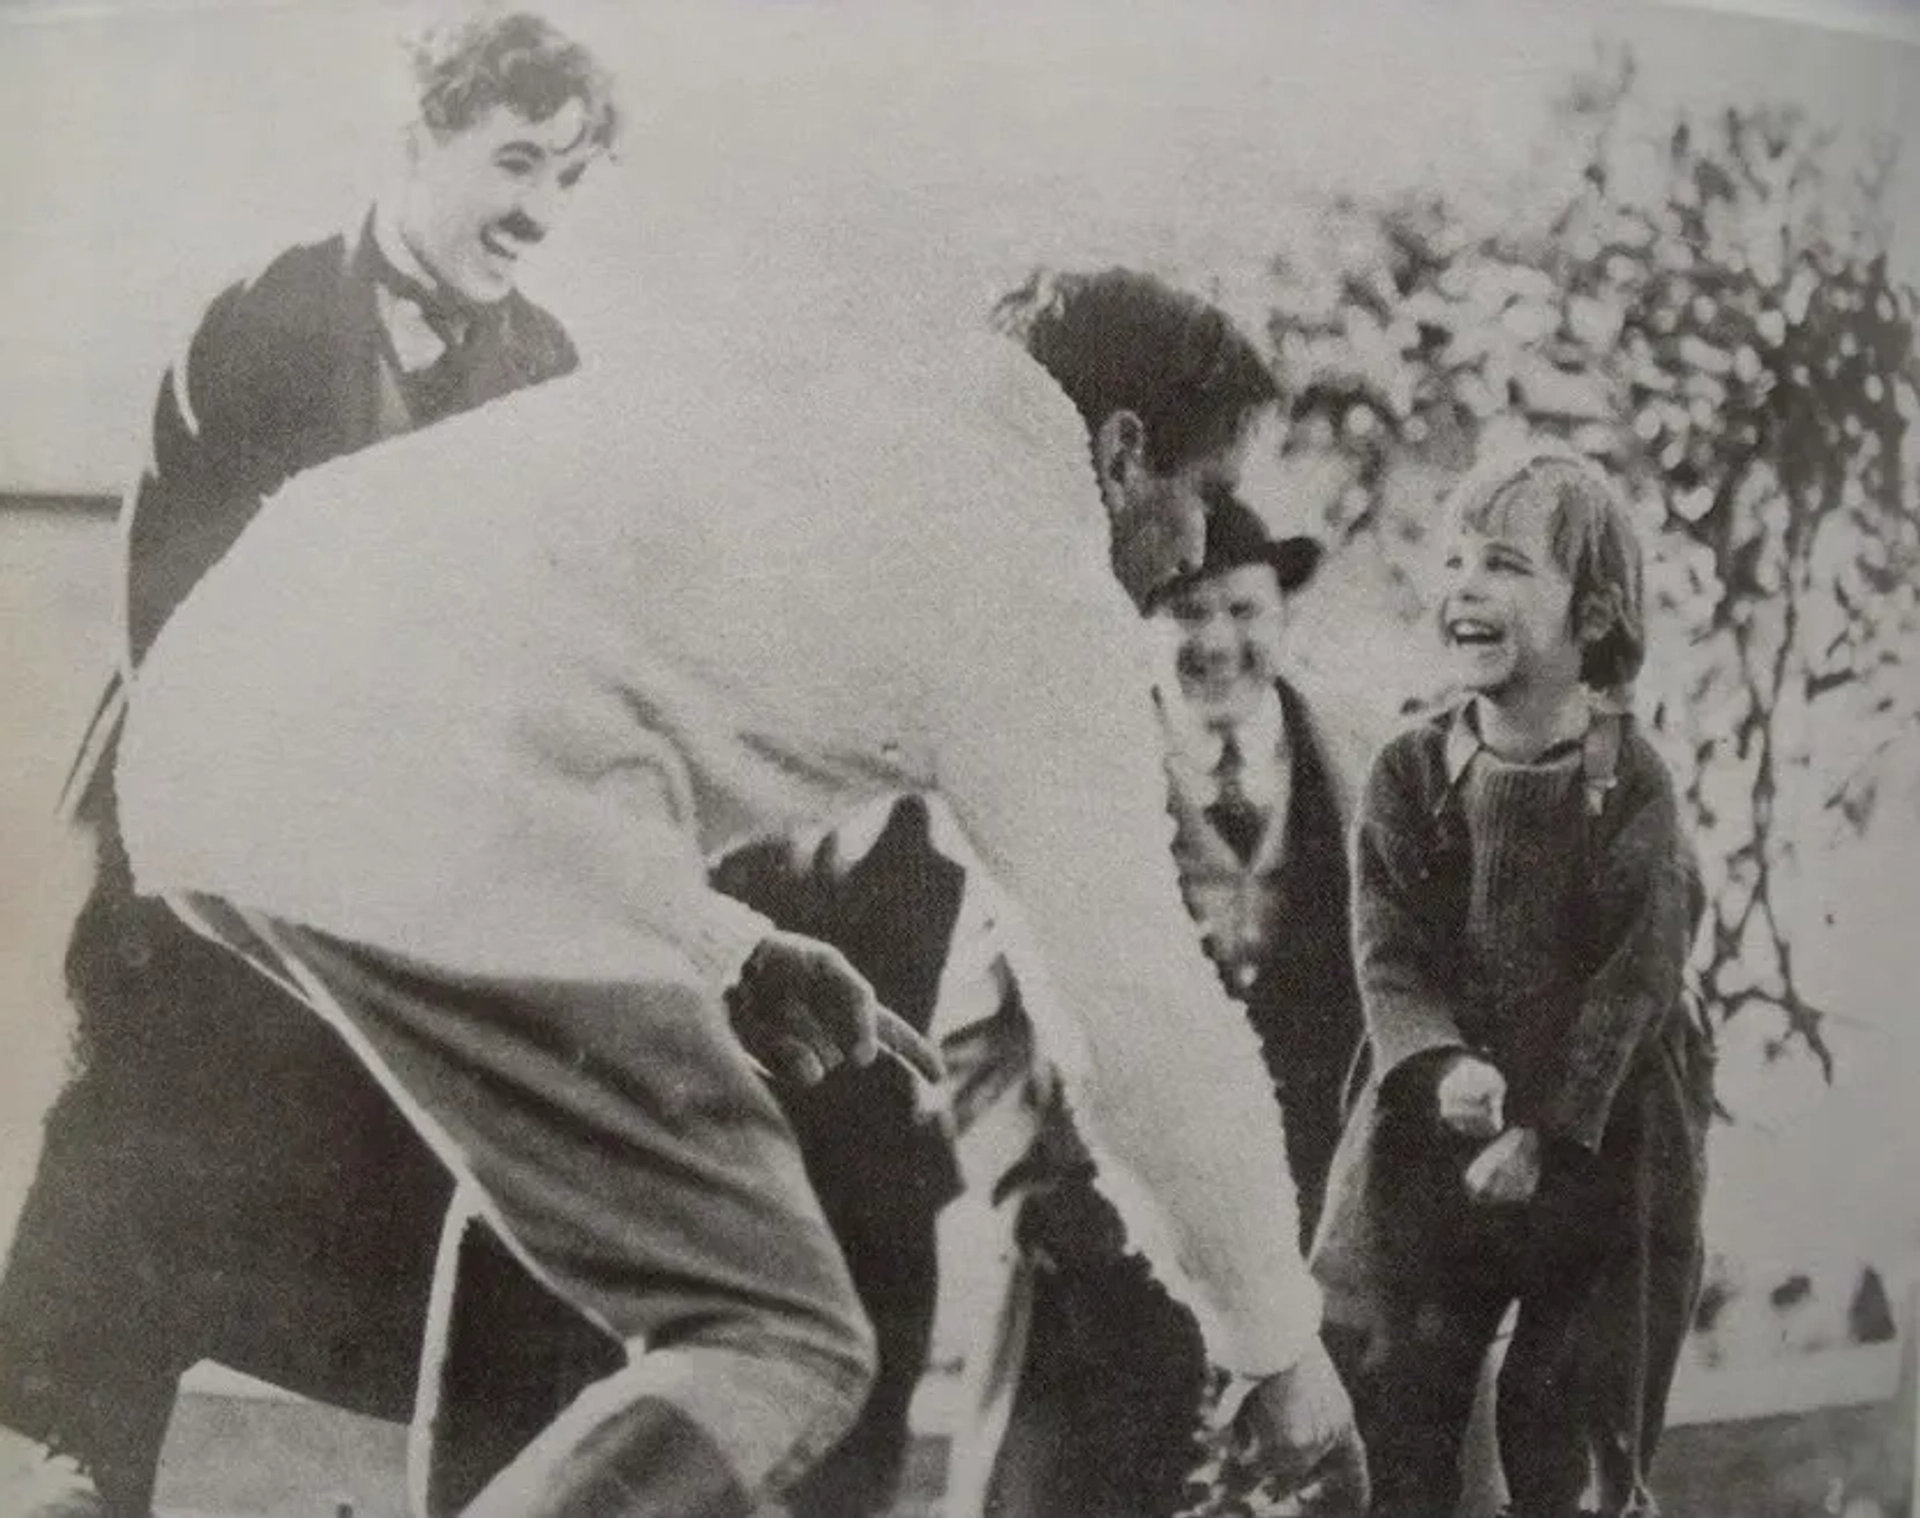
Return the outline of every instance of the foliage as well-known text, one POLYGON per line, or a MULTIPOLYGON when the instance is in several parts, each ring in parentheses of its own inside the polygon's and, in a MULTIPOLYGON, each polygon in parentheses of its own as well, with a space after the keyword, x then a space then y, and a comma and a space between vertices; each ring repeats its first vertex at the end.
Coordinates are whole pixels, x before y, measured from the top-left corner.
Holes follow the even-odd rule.
POLYGON ((1549 147, 1511 199, 1535 210, 1477 213, 1430 194, 1375 205, 1341 200, 1273 264, 1271 335, 1298 396, 1290 452, 1327 465, 1326 526, 1350 550, 1370 550, 1417 610, 1415 563, 1439 493, 1481 444, 1522 429, 1553 434, 1610 465, 1643 512, 1655 643, 1639 701, 1682 789, 1713 904, 1696 961, 1699 991, 1722 1018, 1758 1003, 1778 1010, 1785 1030, 1775 1049, 1801 1043, 1831 1072, 1826 1013, 1804 995, 1792 951, 1799 855, 1837 832, 1862 830, 1920 717, 1906 656, 1920 607, 1920 511, 1911 427, 1920 410, 1913 295, 1888 270, 1890 150, 1877 146, 1850 166, 1841 140, 1791 108, 1743 107, 1635 133, 1632 59, 1615 53, 1573 84, 1558 105, 1549 147))

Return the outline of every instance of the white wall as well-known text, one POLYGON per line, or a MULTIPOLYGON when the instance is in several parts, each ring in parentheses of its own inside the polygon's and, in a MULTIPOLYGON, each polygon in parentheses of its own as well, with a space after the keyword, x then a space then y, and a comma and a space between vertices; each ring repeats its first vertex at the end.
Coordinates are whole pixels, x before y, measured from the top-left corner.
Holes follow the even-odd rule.
MULTIPOLYGON (((1259 262, 1311 192, 1425 182, 1466 194, 1495 193, 1537 143, 1542 98, 1603 32, 1640 43, 1650 98, 1714 102, 1790 94, 1849 127, 1913 126, 1920 113, 1915 54, 1833 33, 1636 6, 1064 3, 1030 7, 788 3, 624 6, 561 2, 616 60, 635 110, 625 162, 590 179, 586 205, 531 279, 595 343, 613 339, 625 303, 685 290, 762 293, 775 280, 895 312, 970 312, 1036 259, 1129 259, 1224 280, 1228 298, 1256 311, 1259 262)), ((385 172, 404 93, 390 41, 417 13, 368 0, 295 3, 18 3, 0 5, 0 489, 114 489, 138 461, 153 378, 218 283, 289 240, 345 222, 385 172)), ((1920 207, 1920 160, 1907 164, 1907 203, 1920 207)))

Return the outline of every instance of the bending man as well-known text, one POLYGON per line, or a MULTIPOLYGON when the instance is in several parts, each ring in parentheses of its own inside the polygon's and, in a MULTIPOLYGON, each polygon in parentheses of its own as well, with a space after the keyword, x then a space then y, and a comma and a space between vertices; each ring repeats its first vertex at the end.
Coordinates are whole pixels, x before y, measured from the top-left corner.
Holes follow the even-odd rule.
MULTIPOLYGON (((1250 1029, 1230 1010, 1185 918, 1170 859, 1145 641, 1133 600, 1201 556, 1204 512, 1128 412, 1089 422, 1017 347, 985 336, 887 352, 756 327, 762 346, 683 326, 644 344, 644 372, 605 366, 369 451, 291 484, 173 618, 141 673, 118 777, 136 880, 298 987, 479 1196, 505 1240, 547 1285, 628 1348, 625 1367, 587 1389, 468 1509, 479 1515, 741 1514, 790 1483, 851 1424, 871 1376, 871 1338, 785 1122, 731 1031, 727 1007, 814 1002, 845 965, 821 960, 814 987, 793 984, 797 944, 707 885, 704 855, 748 834, 831 820, 885 792, 941 794, 1024 916, 1033 1015, 1056 1047, 1074 1047, 1072 1098, 1135 1233, 1197 1309, 1214 1359, 1245 1378, 1247 1415, 1276 1463, 1297 1476, 1327 1457, 1356 1473, 1346 1398, 1318 1346, 1319 1304, 1273 1178, 1285 1174, 1284 1142, 1250 1029)), ((855 1004, 839 1036, 870 1059, 873 1010, 855 1004)))

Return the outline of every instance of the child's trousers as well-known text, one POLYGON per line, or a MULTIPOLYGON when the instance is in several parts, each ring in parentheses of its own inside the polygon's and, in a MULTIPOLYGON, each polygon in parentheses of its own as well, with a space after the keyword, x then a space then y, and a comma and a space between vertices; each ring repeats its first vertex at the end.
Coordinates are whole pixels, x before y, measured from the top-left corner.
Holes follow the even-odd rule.
POLYGON ((1483 1207, 1468 1200, 1460 1176, 1474 1149, 1402 1129, 1403 1162, 1382 1167, 1397 1177, 1390 1209, 1399 1242, 1372 1331, 1329 1329, 1329 1339, 1354 1398, 1374 1482, 1374 1513, 1389 1518, 1448 1518, 1460 1500, 1460 1456, 1480 1368, 1508 1309, 1517 1303, 1516 1325, 1499 1375, 1496 1414, 1500 1457, 1516 1518, 1557 1518, 1591 1509, 1607 1515, 1654 1513, 1647 1475, 1665 1420, 1667 1394, 1700 1284, 1703 1110, 1678 1058, 1656 1046, 1628 1074, 1598 1155, 1550 1141, 1540 1190, 1525 1207, 1483 1207))

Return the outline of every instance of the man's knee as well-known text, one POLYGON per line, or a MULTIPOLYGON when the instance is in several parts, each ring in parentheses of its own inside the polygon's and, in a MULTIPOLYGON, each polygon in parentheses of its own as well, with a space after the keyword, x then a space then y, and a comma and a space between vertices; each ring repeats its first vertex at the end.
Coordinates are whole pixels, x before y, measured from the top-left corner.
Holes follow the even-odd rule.
POLYGON ((783 1274, 765 1283, 771 1290, 753 1295, 742 1311, 704 1336, 751 1352, 770 1354, 794 1364, 812 1379, 822 1400, 844 1408, 848 1427, 865 1404, 879 1371, 878 1333, 842 1253, 824 1219, 810 1223, 804 1216, 793 1223, 806 1237, 804 1245, 783 1256, 783 1274))
POLYGON ((764 1496, 783 1493, 823 1459, 854 1427, 864 1408, 876 1371, 875 1339, 869 1323, 855 1300, 849 1313, 836 1314, 831 1324, 816 1314, 804 1320, 762 1320, 745 1333, 731 1327, 712 1337, 698 1335, 646 1352, 633 1362, 634 1391, 667 1401, 696 1426, 722 1456, 741 1489, 764 1496))
POLYGON ((868 1400, 878 1373, 879 1359, 876 1332, 870 1317, 849 1282, 845 1292, 816 1304, 802 1327, 776 1331, 772 1337, 786 1355, 816 1382, 822 1415, 839 1419, 839 1426, 827 1443, 836 1442, 851 1429, 868 1400))

